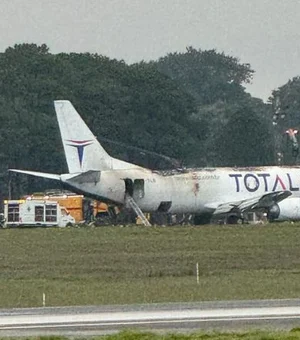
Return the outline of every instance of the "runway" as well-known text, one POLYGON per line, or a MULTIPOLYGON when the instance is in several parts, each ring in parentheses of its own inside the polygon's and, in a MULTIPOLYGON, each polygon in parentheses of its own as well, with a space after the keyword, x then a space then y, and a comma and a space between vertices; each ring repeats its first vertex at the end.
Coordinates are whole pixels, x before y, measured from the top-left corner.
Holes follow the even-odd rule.
POLYGON ((290 300, 265 300, 189 303, 138 305, 109 306, 66 307, 14 309, 0 310, 0 336, 47 335, 51 334, 70 335, 90 335, 114 333, 127 328, 145 330, 171 332, 178 331, 183 332, 199 330, 248 330, 252 328, 259 329, 289 329, 300 326, 300 299, 290 300))

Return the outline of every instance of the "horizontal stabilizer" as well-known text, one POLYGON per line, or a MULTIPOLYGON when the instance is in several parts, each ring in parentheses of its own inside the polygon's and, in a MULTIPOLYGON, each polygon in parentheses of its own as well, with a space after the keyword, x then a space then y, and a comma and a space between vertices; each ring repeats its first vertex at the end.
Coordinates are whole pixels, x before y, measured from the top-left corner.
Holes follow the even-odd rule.
POLYGON ((60 181, 61 180, 61 176, 57 174, 46 173, 33 171, 20 170, 16 169, 10 169, 7 171, 13 172, 25 174, 34 176, 39 177, 56 180, 60 181))
POLYGON ((76 183, 80 184, 89 183, 96 183, 100 181, 100 177, 101 171, 91 170, 85 172, 75 176, 69 179, 68 180, 69 183, 76 183))
POLYGON ((258 209, 267 208, 271 207, 274 203, 278 203, 293 194, 289 191, 278 191, 276 192, 268 193, 264 195, 239 201, 225 203, 223 204, 219 204, 216 208, 213 214, 215 215, 219 214, 228 213, 232 211, 237 210, 241 212, 253 210, 258 209))

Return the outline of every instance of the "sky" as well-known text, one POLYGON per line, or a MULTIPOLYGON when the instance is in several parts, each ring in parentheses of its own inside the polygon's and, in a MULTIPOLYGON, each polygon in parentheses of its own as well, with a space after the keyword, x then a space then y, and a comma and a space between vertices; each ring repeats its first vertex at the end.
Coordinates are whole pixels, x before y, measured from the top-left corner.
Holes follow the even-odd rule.
POLYGON ((122 59, 128 63, 155 60, 172 52, 184 52, 187 46, 192 46, 197 49, 213 49, 238 58, 241 63, 249 63, 255 72, 252 84, 245 87, 252 95, 266 101, 273 90, 283 85, 290 79, 300 74, 300 0, 294 0, 47 0, 0 0, 0 52, 4 52, 7 47, 22 43, 46 44, 52 53, 86 52, 102 54, 111 58, 122 59))

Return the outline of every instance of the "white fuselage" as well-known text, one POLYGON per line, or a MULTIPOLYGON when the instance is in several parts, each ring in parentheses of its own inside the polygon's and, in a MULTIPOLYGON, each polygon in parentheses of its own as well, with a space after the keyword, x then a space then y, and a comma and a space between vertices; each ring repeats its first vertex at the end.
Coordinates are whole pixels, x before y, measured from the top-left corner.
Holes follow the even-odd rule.
POLYGON ((120 204, 124 204, 125 193, 131 190, 131 194, 141 209, 146 212, 156 211, 164 201, 168 207, 167 211, 171 213, 199 213, 212 211, 220 204, 239 201, 246 199, 263 195, 270 192, 290 190, 295 198, 300 196, 300 167, 258 167, 256 168, 231 168, 201 169, 167 172, 158 172, 140 168, 134 169, 101 171, 98 181, 83 184, 73 183, 71 178, 68 182, 73 187, 120 204), (128 186, 125 182, 133 184, 128 186))
POLYGON ((66 100, 56 100, 54 104, 63 144, 69 173, 61 175, 24 170, 11 169, 11 171, 61 181, 76 191, 81 192, 99 199, 113 202, 120 205, 135 207, 135 211, 151 212, 156 211, 174 213, 192 213, 196 214, 207 213, 223 214, 231 213, 235 208, 242 213, 248 209, 255 207, 254 202, 267 201, 266 197, 271 200, 265 206, 255 206, 264 209, 268 209, 269 216, 279 216, 278 210, 282 218, 300 218, 300 167, 277 167, 194 169, 178 171, 152 171, 112 157, 108 154, 82 119, 70 101, 66 100), (278 192, 272 196, 271 192, 278 192))

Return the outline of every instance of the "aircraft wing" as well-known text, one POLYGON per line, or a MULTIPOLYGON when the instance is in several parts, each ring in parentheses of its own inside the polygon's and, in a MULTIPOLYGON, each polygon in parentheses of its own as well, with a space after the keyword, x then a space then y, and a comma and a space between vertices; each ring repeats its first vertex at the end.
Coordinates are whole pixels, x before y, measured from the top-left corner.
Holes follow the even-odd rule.
POLYGON ((271 207, 274 203, 278 203, 293 194, 289 191, 278 191, 259 196, 239 201, 224 203, 217 205, 213 213, 215 215, 226 213, 233 211, 237 211, 242 212, 259 209, 267 208, 271 207))

